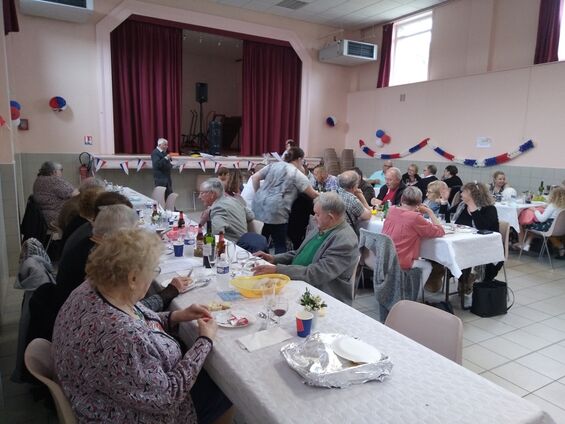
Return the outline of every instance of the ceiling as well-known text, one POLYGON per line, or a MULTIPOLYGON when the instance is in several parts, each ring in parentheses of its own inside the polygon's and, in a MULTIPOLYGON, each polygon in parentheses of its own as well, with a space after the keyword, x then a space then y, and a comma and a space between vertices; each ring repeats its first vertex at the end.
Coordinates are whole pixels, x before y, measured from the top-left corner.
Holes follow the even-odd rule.
POLYGON ((355 30, 388 22, 447 1, 448 0, 207 0, 215 3, 237 7, 257 12, 267 13, 313 23, 331 26, 346 30, 355 30))

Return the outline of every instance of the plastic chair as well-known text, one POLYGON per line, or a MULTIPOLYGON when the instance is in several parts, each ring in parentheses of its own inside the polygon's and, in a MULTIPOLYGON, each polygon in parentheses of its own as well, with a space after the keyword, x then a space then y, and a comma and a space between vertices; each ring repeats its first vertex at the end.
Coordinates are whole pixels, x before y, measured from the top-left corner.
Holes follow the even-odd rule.
POLYGON ((165 197, 166 187, 160 186, 156 186, 153 191, 151 197, 154 200, 163 208, 165 208, 165 197))
POLYGON ((248 223, 248 232, 250 232, 254 233, 261 234, 264 223, 258 220, 255 220, 255 219, 249 222, 248 223))
MULTIPOLYGON (((548 230, 544 232, 532 229, 526 229, 524 236, 524 240, 526 240, 529 233, 537 236, 541 236, 543 240, 542 246, 540 250, 539 259, 543 258, 544 251, 547 252, 549 262, 553 270, 554 268, 553 263, 551 259, 551 255, 549 251, 547 240, 551 237, 557 237, 565 235, 565 209, 560 211, 558 215, 554 220, 552 224, 548 230)), ((519 257, 520 259, 523 251, 523 243, 522 245, 519 257)))
POLYGON ((54 399, 59 420, 62 424, 74 424, 77 422, 69 400, 66 397, 61 387, 55 380, 53 361, 51 350, 52 343, 47 340, 38 338, 31 341, 25 352, 25 364, 31 374, 47 386, 54 399))
MULTIPOLYGON (((509 260, 508 259, 509 249, 509 238, 510 226, 508 222, 504 221, 499 221, 499 231, 501 235, 503 243, 505 261, 509 260)), ((506 269, 505 268, 505 264, 503 264, 503 270, 504 274, 505 282, 508 282, 507 277, 506 269)))
POLYGON ((401 300, 392 307, 385 322, 387 326, 443 356, 459 364, 462 364, 462 346, 463 326, 461 321, 458 317, 434 307, 416 302, 405 300, 401 300))
POLYGON ((454 194, 453 199, 451 205, 451 207, 457 206, 461 201, 461 191, 458 191, 454 194))
POLYGON ((176 201, 179 195, 178 193, 173 192, 166 198, 164 209, 170 211, 174 211, 175 209, 175 207, 176 201))

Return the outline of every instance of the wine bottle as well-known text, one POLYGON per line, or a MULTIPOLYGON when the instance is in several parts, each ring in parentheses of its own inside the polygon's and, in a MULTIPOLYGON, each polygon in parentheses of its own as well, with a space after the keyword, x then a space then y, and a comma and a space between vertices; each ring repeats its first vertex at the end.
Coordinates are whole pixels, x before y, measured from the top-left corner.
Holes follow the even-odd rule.
POLYGON ((540 196, 544 194, 543 193, 545 188, 544 182, 542 180, 541 183, 538 189, 539 194, 540 196))
POLYGON ((159 219, 159 214, 157 208, 157 203, 153 204, 153 209, 151 217, 151 220, 152 224, 156 225, 158 223, 159 219))
POLYGON ((207 221, 207 231, 204 236, 203 255, 203 265, 207 268, 211 268, 210 260, 213 260, 215 253, 215 238, 212 232, 212 228, 211 221, 207 221))
POLYGON ((180 213, 178 221, 178 228, 184 228, 185 226, 185 222, 184 218, 183 211, 180 211, 180 213))
POLYGON ((383 211, 383 218, 386 219, 388 212, 388 211, 390 207, 390 201, 386 201, 384 204, 383 211))
POLYGON ((203 230, 201 225, 198 226, 198 231, 196 239, 196 243, 194 251, 194 256, 197 257, 203 257, 203 251, 204 239, 203 230))

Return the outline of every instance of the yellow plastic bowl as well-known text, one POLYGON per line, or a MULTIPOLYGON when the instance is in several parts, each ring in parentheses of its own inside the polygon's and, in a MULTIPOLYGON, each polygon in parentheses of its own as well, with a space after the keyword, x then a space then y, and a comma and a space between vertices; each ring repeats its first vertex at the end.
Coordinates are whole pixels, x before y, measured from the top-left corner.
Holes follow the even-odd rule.
POLYGON ((278 294, 290 280, 288 276, 281 274, 265 274, 265 275, 241 277, 237 277, 230 282, 240 293, 243 296, 249 298, 260 298, 262 295, 260 288, 262 281, 273 280, 277 280, 275 288, 275 292, 278 294))

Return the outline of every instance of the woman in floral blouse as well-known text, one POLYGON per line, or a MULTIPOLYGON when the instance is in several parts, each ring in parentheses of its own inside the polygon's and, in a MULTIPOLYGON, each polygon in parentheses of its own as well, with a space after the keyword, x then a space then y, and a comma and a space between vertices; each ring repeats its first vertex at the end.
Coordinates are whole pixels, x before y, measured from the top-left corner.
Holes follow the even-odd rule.
POLYGON ((87 281, 74 290, 61 309, 56 320, 53 338, 53 350, 56 374, 75 412, 78 422, 123 423, 201 423, 222 420, 231 415, 230 402, 201 369, 212 348, 217 327, 208 310, 200 305, 193 305, 183 310, 156 314, 138 303, 159 271, 158 262, 163 245, 156 235, 139 229, 127 229, 109 235, 91 254, 86 267, 87 281), (181 322, 197 320, 200 336, 184 355, 179 344, 169 333, 181 322))

